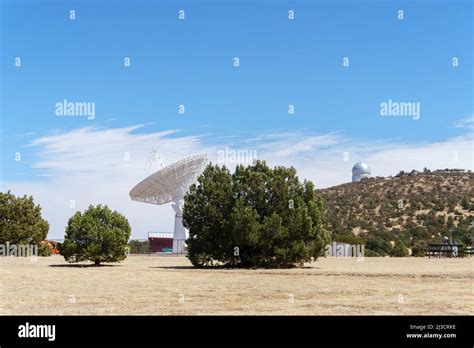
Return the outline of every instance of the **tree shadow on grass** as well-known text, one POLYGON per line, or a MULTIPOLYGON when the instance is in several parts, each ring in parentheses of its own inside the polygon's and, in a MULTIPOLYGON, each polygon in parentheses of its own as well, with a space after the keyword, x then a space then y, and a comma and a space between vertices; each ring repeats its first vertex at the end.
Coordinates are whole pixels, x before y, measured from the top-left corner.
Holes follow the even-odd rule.
POLYGON ((53 265, 49 265, 49 267, 66 268, 94 268, 113 267, 122 266, 122 265, 102 264, 99 266, 98 266, 94 264, 51 264, 53 265))
POLYGON ((167 269, 174 269, 178 270, 187 269, 201 269, 193 266, 153 266, 149 268, 167 269))
POLYGON ((319 269, 322 267, 315 267, 307 266, 299 267, 275 268, 267 267, 269 268, 261 267, 247 267, 249 268, 241 267, 218 266, 197 267, 193 266, 153 266, 149 268, 166 269, 170 269, 181 270, 185 269, 208 270, 287 270, 310 269, 319 269))

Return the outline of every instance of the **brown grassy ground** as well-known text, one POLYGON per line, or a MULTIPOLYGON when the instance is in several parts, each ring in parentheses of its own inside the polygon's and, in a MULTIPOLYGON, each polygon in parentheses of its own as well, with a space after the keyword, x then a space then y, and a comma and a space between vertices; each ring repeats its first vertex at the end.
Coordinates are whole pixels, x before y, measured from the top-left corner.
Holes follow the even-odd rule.
POLYGON ((180 257, 131 256, 121 264, 103 267, 69 267, 59 255, 33 261, 28 258, 0 258, 0 314, 29 315, 63 314, 67 315, 86 314, 149 314, 153 315, 246 314, 357 315, 392 314, 474 314, 473 269, 474 259, 380 258, 366 258, 362 261, 350 258, 324 258, 299 269, 269 270, 225 270, 221 269, 205 270, 192 268, 187 259, 180 257))

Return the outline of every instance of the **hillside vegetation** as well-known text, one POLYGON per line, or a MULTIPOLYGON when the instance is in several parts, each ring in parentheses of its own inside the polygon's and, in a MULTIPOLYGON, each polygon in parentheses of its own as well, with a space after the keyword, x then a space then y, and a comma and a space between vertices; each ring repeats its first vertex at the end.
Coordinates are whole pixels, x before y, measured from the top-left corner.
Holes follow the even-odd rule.
POLYGON ((466 246, 472 244, 474 239, 471 224, 474 220, 474 196, 473 192, 474 172, 452 169, 432 171, 426 169, 422 172, 413 171, 408 173, 401 172, 394 177, 379 177, 364 179, 360 182, 344 184, 316 191, 325 201, 327 211, 325 226, 331 232, 334 241, 345 242, 353 244, 365 244, 367 256, 389 255, 396 256, 403 256, 411 251, 413 255, 419 255, 428 242, 442 242, 442 236, 448 236, 455 242, 466 246))

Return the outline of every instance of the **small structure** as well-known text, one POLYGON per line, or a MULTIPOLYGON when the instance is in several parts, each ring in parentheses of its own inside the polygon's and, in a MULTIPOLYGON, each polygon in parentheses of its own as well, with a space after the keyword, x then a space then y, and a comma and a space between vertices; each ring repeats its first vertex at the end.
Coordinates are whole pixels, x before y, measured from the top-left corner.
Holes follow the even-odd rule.
POLYGON ((57 242, 52 240, 44 240, 40 242, 40 246, 46 245, 49 249, 52 255, 53 254, 59 254, 59 251, 57 247, 57 242))
POLYGON ((149 249, 150 253, 162 252, 166 252, 173 249, 173 233, 148 232, 149 249))
MULTIPOLYGON (((440 258, 443 257, 464 257, 465 249, 461 246, 455 243, 430 243, 425 253, 430 258, 431 256, 440 258)), ((469 251, 468 252, 470 255, 469 251)))

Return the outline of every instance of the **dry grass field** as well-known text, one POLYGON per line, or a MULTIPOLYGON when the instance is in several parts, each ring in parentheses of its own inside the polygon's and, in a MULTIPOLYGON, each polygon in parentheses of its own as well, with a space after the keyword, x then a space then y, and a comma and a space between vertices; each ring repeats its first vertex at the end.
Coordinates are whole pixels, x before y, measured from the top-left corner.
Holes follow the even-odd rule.
POLYGON ((148 315, 308 315, 443 314, 474 314, 473 273, 474 259, 380 258, 366 258, 361 261, 351 258, 323 258, 300 269, 256 270, 194 269, 185 257, 131 256, 121 264, 102 267, 80 267, 65 263, 61 255, 45 258, 0 258, 0 315, 89 315, 93 314, 148 315))

